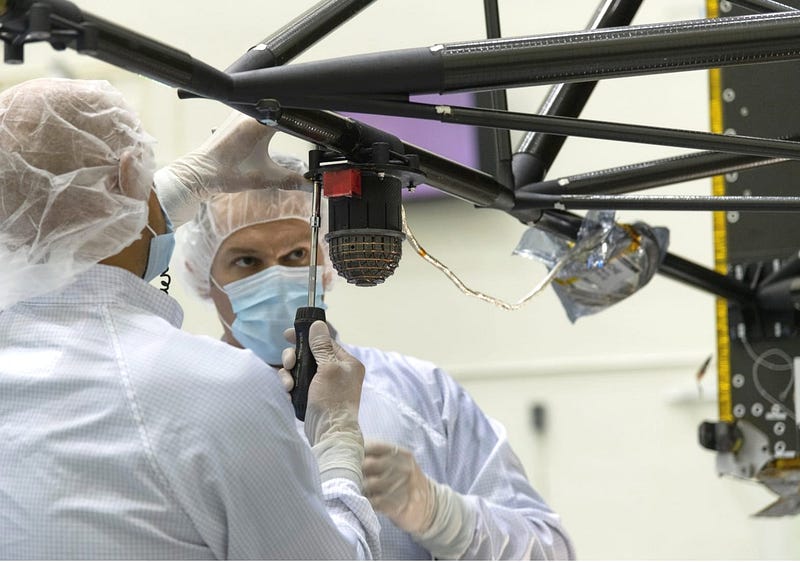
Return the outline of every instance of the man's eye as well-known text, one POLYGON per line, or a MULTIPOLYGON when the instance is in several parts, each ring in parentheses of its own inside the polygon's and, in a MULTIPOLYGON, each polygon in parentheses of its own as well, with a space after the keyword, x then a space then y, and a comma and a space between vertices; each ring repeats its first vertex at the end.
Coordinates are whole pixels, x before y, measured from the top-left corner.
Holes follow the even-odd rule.
POLYGON ((244 256, 237 259, 233 262, 233 265, 243 268, 250 268, 256 266, 258 263, 258 259, 254 257, 248 256, 244 256))
POLYGON ((304 248, 299 248, 294 250, 287 255, 288 259, 292 261, 301 261, 305 259, 308 255, 308 251, 304 248))

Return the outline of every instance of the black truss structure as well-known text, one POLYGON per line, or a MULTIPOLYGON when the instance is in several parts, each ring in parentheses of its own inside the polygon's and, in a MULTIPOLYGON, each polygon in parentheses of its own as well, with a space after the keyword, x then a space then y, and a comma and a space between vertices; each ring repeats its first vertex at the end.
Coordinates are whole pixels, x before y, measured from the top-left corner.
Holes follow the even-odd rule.
MULTIPOLYGON (((502 210, 524 223, 574 238, 583 218, 568 209, 610 209, 800 211, 800 197, 645 196, 629 193, 800 158, 798 131, 786 131, 783 138, 748 137, 585 120, 578 118, 599 79, 782 61, 800 60, 800 11, 774 0, 739 0, 731 2, 754 11, 752 15, 637 26, 629 25, 643 0, 602 0, 585 31, 513 38, 501 38, 497 0, 484 0, 487 39, 285 65, 294 58, 375 0, 323 0, 251 48, 222 72, 182 51, 88 13, 67 0, 0 0, 0 31, 6 63, 23 63, 25 43, 48 42, 57 50, 72 49, 178 89, 180 96, 214 99, 292 135, 359 162, 373 142, 385 142, 399 152, 417 155, 428 185, 480 207, 502 210), (493 176, 443 157, 334 111, 347 111, 405 116, 474 125, 494 129, 499 171, 493 176), (699 149, 693 154, 555 179, 544 179, 567 135, 699 149), (491 91, 490 108, 470 108, 409 102, 410 94, 491 91), (551 84, 549 93, 536 115, 507 111, 505 88, 551 84), (512 154, 507 132, 510 128, 527 132, 512 154)), ((670 278, 733 301, 749 305, 755 297, 751 287, 715 271, 668 253, 658 271, 670 278)))

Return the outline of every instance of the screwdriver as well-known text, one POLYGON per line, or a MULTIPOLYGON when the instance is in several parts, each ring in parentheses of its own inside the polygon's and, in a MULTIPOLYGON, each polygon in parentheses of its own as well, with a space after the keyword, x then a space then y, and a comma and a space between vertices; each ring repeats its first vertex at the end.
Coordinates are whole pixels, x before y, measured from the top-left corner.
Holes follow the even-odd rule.
POLYGON ((297 419, 304 421, 306 412, 309 386, 317 370, 317 364, 309 346, 309 330, 311 325, 318 320, 326 321, 325 310, 315 306, 316 301, 318 237, 320 225, 320 204, 322 184, 321 179, 315 178, 313 182, 312 213, 310 218, 311 234, 311 245, 309 269, 308 298, 307 306, 298 308, 296 314, 294 325, 296 340, 296 362, 291 372, 294 382, 294 387, 290 394, 297 419))

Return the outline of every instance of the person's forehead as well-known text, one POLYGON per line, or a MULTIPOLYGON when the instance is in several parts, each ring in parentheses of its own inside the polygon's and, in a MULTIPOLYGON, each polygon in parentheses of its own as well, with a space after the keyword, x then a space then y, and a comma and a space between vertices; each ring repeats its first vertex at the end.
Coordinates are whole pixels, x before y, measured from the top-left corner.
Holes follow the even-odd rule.
POLYGON ((254 224, 238 230, 228 236, 220 247, 220 251, 228 251, 236 249, 248 249, 265 251, 287 245, 306 241, 309 237, 309 224, 305 221, 293 218, 254 224))

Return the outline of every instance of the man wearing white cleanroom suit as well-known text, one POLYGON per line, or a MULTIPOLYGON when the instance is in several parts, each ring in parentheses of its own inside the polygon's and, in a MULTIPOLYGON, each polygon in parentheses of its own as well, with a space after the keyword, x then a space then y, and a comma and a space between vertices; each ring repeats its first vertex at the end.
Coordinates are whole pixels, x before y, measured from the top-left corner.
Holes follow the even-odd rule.
MULTIPOLYGON (((106 82, 45 79, 22 83, 0 94, 0 332, 0 559, 337 559, 379 556, 378 519, 361 493, 363 443, 356 419, 364 367, 332 342, 323 322, 312 326, 312 348, 318 356, 320 384, 310 389, 306 442, 297 434, 293 413, 276 373, 248 352, 180 331, 182 312, 177 302, 146 282, 165 271, 172 251, 171 224, 152 188, 152 141, 120 94, 106 82)), ((293 175, 265 168, 249 170, 239 178, 242 187, 291 186, 293 175)), ((264 126, 238 117, 231 124, 236 139, 251 147, 252 132, 262 138, 264 126)), ((210 154, 244 157, 248 152, 231 146, 210 154)), ((221 157, 216 172, 232 163, 221 157)), ((198 202, 209 193, 195 191, 198 202)))
MULTIPOLYGON (((487 418, 459 384, 434 364, 394 353, 342 344, 366 366, 359 419, 367 444, 364 465, 365 493, 381 516, 381 549, 388 559, 494 559, 571 558, 575 553, 560 520, 528 483, 520 462, 508 444, 503 426, 487 418)), ((275 190, 218 195, 203 204, 196 218, 181 229, 181 240, 189 282, 200 296, 212 298, 224 327, 223 341, 253 350, 265 363, 280 365, 284 329, 291 327, 297 306, 306 306, 308 270, 310 248, 308 218, 311 212, 311 196, 306 192, 275 190)), ((330 287, 334 274, 326 252, 321 250, 317 294, 330 287)), ((274 160, 298 172, 305 165, 295 158, 282 156, 274 160)), ((175 181, 192 182, 180 170, 159 172, 175 181)), ((282 370, 288 390, 292 379, 282 370)), ((319 297, 316 306, 326 306, 319 297)), ((191 158, 183 163, 191 169, 191 158)))

